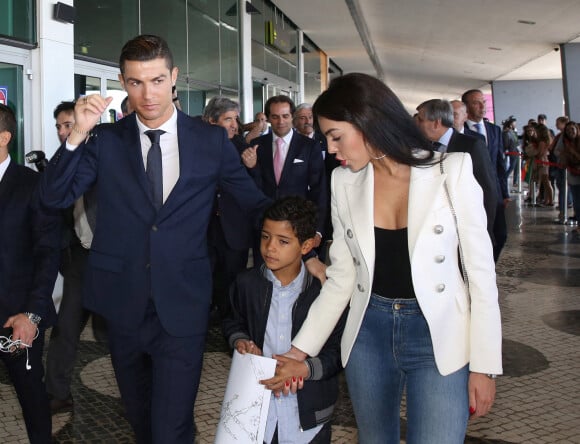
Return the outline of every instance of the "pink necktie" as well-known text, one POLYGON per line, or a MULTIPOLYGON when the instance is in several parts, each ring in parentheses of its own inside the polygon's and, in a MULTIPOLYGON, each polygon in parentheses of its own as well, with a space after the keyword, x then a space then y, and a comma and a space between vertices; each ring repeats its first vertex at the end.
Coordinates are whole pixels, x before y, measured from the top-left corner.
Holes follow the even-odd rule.
POLYGON ((279 183, 283 168, 284 164, 284 160, 283 150, 284 140, 281 138, 276 138, 276 149, 274 154, 273 163, 275 176, 277 185, 279 183))

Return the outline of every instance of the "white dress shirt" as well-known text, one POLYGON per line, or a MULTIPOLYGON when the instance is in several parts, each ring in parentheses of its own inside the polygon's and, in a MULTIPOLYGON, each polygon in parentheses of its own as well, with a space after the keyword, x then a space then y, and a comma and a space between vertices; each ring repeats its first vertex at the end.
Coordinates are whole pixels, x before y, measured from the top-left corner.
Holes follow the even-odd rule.
POLYGON ((0 181, 2 180, 5 173, 10 163, 11 159, 9 155, 8 155, 6 159, 0 163, 0 181))
POLYGON ((144 132, 153 129, 160 129, 166 132, 160 136, 160 144, 162 155, 163 193, 163 201, 164 203, 178 180, 180 171, 177 126, 177 111, 175 107, 172 116, 158 128, 150 128, 141 122, 138 115, 136 120, 139 130, 144 167, 146 169, 147 161, 147 155, 151 145, 151 140, 144 132))

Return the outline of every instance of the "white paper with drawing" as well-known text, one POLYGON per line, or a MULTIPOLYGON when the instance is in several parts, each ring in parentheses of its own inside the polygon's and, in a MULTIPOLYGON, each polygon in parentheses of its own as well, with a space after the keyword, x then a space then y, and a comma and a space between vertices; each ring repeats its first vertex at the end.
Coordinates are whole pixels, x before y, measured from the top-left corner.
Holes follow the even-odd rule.
POLYGON ((271 391, 266 389, 258 381, 275 376, 276 360, 250 354, 242 355, 236 351, 234 352, 216 435, 215 444, 245 443, 250 444, 263 442, 271 395, 271 391))

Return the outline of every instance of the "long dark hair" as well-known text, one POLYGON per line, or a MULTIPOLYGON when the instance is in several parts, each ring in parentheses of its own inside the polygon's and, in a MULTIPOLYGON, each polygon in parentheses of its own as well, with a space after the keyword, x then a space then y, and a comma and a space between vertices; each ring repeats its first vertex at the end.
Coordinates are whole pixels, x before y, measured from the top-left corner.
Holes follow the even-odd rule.
POLYGON ((423 135, 396 95, 381 81, 371 76, 360 73, 352 73, 334 79, 327 90, 320 95, 313 106, 313 113, 316 119, 322 117, 336 121, 344 121, 353 125, 362 133, 364 138, 374 149, 385 154, 396 162, 413 166, 433 164, 433 153, 431 145, 423 135), (415 148, 427 150, 425 154, 418 157, 414 155, 415 148))

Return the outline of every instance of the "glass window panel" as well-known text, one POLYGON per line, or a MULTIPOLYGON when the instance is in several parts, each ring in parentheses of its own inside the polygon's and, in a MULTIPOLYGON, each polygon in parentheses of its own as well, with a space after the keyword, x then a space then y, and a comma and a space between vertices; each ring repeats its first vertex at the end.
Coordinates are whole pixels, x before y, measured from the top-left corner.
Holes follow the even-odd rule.
POLYGON ((113 97, 113 101, 109 105, 106 111, 110 117, 110 122, 114 122, 121 118, 122 118, 121 103, 123 99, 127 96, 126 92, 123 89, 120 82, 115 80, 107 79, 107 84, 106 97, 113 97))
POLYGON ((228 15, 228 9, 224 9, 225 6, 233 2, 230 0, 221 0, 222 7, 221 11, 222 19, 220 30, 221 56, 221 85, 238 90, 238 70, 239 66, 238 45, 239 35, 237 25, 237 13, 234 15, 228 15))
POLYGON ((141 0, 141 25, 143 34, 151 34, 160 36, 167 41, 174 58, 174 65, 178 67, 180 73, 183 77, 187 77, 187 33, 186 10, 186 2, 150 0, 141 0))
POLYGON ((219 2, 212 2, 192 1, 187 10, 189 26, 189 77, 195 80, 215 84, 220 84, 220 79, 219 26, 219 2))
MULTIPOLYGON (((0 63, 0 102, 10 108, 15 114, 17 125, 17 131, 15 137, 10 146, 10 154, 12 159, 19 164, 24 164, 24 135, 23 112, 23 67, 19 65, 0 63)), ((40 149, 40 147, 26 147, 31 150, 40 149)))
POLYGON ((304 97, 306 102, 313 103, 321 92, 321 80, 320 73, 321 53, 310 41, 305 38, 304 44, 305 52, 303 52, 304 60, 304 97))
MULTIPOLYGON (((75 54, 117 63, 123 44, 138 34, 138 0, 98 0, 75 0, 74 4, 77 11, 76 15, 74 36, 75 46, 74 50, 75 54)), ((166 7, 166 2, 160 3, 159 12, 166 7)))
POLYGON ((2 0, 0 3, 0 34, 12 38, 26 42, 31 44, 36 42, 35 25, 36 10, 35 5, 35 0, 2 0))

